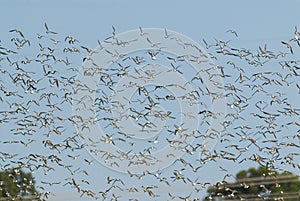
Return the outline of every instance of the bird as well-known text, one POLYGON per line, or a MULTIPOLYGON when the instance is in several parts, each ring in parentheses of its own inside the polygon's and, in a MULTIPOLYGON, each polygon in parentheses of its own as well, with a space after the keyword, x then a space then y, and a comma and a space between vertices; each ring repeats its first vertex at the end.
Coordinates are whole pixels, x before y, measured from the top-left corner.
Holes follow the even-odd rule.
POLYGON ((290 50, 291 54, 293 54, 293 50, 291 44, 287 43, 288 42, 281 41, 282 44, 286 45, 286 47, 290 50))
POLYGON ((298 83, 296 83, 296 87, 298 88, 298 94, 300 94, 300 87, 298 83))
POLYGON ((234 34, 237 38, 238 36, 238 35, 235 30, 231 29, 230 29, 225 32, 228 32, 234 34))
POLYGON ((76 42, 80 42, 78 40, 73 37, 69 35, 65 37, 65 41, 66 41, 70 44, 74 44, 76 42))
POLYGON ((44 23, 45 28, 46 30, 46 34, 59 34, 57 33, 49 30, 49 29, 46 23, 44 23))
POLYGON ((145 33, 140 25, 139 28, 140 34, 141 36, 148 35, 148 33, 145 33))

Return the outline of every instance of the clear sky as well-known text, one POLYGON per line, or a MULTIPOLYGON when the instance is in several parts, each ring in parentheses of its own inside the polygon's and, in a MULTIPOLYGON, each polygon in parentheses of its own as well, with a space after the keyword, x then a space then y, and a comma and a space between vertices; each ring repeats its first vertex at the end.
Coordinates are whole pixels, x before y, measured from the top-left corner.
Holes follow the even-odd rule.
MULTIPOLYGON (((287 40, 291 38, 296 25, 300 28, 300 11, 299 13, 300 2, 296 1, 273 1, 269 0, 263 1, 258 0, 246 1, 235 1, 231 0, 225 1, 210 0, 210 1, 193 0, 189 1, 169 0, 163 1, 159 0, 145 1, 131 0, 127 1, 115 0, 107 1, 85 0, 54 0, 50 1, 30 0, 8 0, 0 2, 0 40, 6 40, 11 36, 8 31, 12 29, 20 29, 27 35, 32 37, 44 30, 45 21, 51 29, 56 31, 63 35, 71 35, 80 41, 80 43, 93 49, 98 45, 97 40, 103 41, 106 38, 111 35, 113 25, 116 29, 117 33, 121 33, 141 27, 146 28, 165 28, 185 35, 204 46, 202 39, 209 41, 214 41, 214 38, 227 40, 233 37, 226 31, 233 28, 238 34, 238 39, 234 40, 232 44, 239 47, 255 48, 266 43, 271 47, 275 49, 282 46, 280 40, 287 40)), ((64 189, 52 188, 57 195, 53 200, 90 200, 77 197, 73 192, 64 189)), ((90 168, 93 177, 99 177, 99 180, 104 179, 109 175, 114 175, 118 178, 118 174, 106 169, 97 163, 94 168, 90 168)), ((219 181, 224 175, 218 172, 218 167, 209 167, 203 170, 203 177, 212 181, 219 181)), ((230 168, 232 173, 235 173, 243 167, 235 167, 235 164, 224 162, 223 166, 230 168)), ((61 171, 60 176, 65 174, 61 171)), ((222 63, 222 60, 216 62, 222 63)), ((87 152, 83 154, 88 156, 87 152)))

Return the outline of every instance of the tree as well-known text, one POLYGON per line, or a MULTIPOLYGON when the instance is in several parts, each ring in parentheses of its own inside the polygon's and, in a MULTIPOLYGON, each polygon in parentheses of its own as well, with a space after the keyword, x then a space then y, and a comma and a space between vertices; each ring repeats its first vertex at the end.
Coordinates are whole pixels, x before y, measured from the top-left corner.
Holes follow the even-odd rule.
MULTIPOLYGON (((11 198, 9 199, 20 197, 33 197, 38 194, 35 188, 35 181, 31 173, 26 173, 20 169, 9 169, 2 172, 0 172, 0 198, 11 198)), ((24 200, 31 200, 29 199, 21 199, 24 200)))
POLYGON ((294 175, 289 172, 284 172, 280 174, 276 171, 272 171, 264 167, 258 167, 257 169, 253 168, 249 168, 248 170, 242 170, 236 174, 236 179, 235 183, 220 182, 215 185, 210 187, 207 191, 209 195, 203 200, 233 200, 237 199, 240 200, 242 199, 250 201, 262 200, 263 197, 265 201, 266 200, 280 200, 291 201, 300 200, 300 182, 298 176, 294 175))

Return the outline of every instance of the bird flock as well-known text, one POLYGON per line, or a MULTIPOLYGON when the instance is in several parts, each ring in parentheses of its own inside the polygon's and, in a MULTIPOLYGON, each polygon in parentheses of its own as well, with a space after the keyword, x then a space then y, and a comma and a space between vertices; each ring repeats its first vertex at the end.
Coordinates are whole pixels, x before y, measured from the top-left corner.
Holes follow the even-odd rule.
MULTIPOLYGON (((265 166, 268 170, 299 172, 300 124, 299 118, 300 108, 300 60, 296 60, 300 49, 300 33, 295 26, 290 38, 271 45, 263 44, 247 48, 239 47, 242 43, 236 31, 231 29, 225 32, 225 39, 200 39, 204 49, 166 29, 159 29, 159 34, 153 36, 151 30, 140 27, 126 40, 112 26, 112 34, 102 41, 96 41, 97 48, 93 49, 81 43, 79 38, 71 35, 63 36, 45 23, 42 31, 31 36, 18 29, 9 30, 9 39, 0 39, 0 145, 0 167, 2 171, 9 169, 31 172, 37 181, 36 194, 32 196, 38 200, 47 200, 53 197, 58 188, 77 193, 82 199, 101 200, 202 200, 208 187, 217 184, 203 173, 207 167, 218 167, 208 174, 214 175, 216 170, 219 177, 218 185, 233 181, 235 167, 256 166, 265 166), (138 51, 126 52, 126 48, 141 45, 146 46, 138 51), (167 47, 167 43, 175 45, 173 49, 167 47), (184 53, 175 55, 175 49, 184 53)), ((0 181, 0 186, 10 200, 16 199, 5 190, 5 184, 0 181)), ((233 194, 229 198, 244 199, 233 194)))

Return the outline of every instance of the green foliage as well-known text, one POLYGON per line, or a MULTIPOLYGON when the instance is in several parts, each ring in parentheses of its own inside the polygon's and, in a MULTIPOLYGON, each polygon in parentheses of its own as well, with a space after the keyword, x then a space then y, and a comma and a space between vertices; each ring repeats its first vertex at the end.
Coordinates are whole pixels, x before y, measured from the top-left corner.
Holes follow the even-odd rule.
POLYGON ((7 197, 14 198, 20 196, 34 195, 36 192, 34 179, 31 173, 26 173, 23 171, 19 169, 11 169, 7 170, 3 171, 5 172, 0 172, 0 198, 9 198, 7 197))
POLYGON ((9 197, 9 195, 15 197, 18 195, 18 189, 17 185, 9 175, 7 172, 0 172, 0 197, 9 197))
MULTIPOLYGON (((280 174, 278 172, 269 170, 264 167, 260 167, 256 169, 254 168, 250 168, 247 170, 242 170, 236 174, 236 183, 219 183, 216 185, 211 187, 207 190, 208 196, 203 200, 221 200, 215 198, 219 198, 223 197, 233 199, 239 199, 244 196, 245 198, 248 195, 262 195, 266 197, 271 196, 284 196, 292 192, 300 192, 300 182, 297 176, 289 172, 285 172, 280 174)), ((287 201, 291 201, 300 200, 299 198, 289 198, 287 197, 283 200, 287 201)), ((268 200, 273 200, 272 198, 268 200)))
POLYGON ((236 178, 239 179, 247 178, 247 171, 243 170, 241 171, 238 173, 237 172, 236 178))

